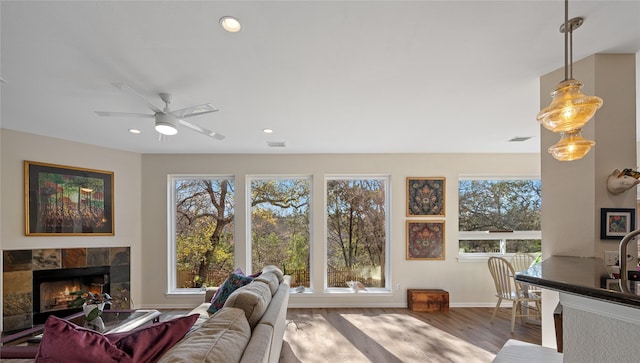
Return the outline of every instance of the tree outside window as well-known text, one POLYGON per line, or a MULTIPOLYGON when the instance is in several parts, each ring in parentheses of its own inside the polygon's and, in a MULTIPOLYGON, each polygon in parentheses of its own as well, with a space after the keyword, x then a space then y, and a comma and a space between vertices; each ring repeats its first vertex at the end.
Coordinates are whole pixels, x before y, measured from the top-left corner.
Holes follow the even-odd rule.
POLYGON ((540 226, 541 216, 541 182, 537 179, 472 179, 466 180, 460 179, 459 184, 459 248, 461 254, 508 254, 521 252, 528 253, 537 253, 541 251, 540 226))
POLYGON ((389 222, 389 216, 387 212, 388 198, 388 178, 352 178, 332 178, 327 180, 327 288, 342 288, 347 286, 346 281, 360 281, 367 287, 382 288, 386 286, 388 239, 387 229, 389 222))
POLYGON ((291 286, 301 286, 310 287, 310 215, 309 211, 311 178, 307 177, 301 178, 251 178, 250 183, 251 207, 251 261, 252 271, 259 271, 266 265, 275 265, 281 268, 285 274, 291 275, 291 286))
POLYGON ((233 234, 234 214, 234 184, 232 178, 211 176, 205 177, 188 177, 171 177, 172 195, 172 222, 174 234, 174 241, 175 274, 172 289, 191 288, 199 288, 203 286, 219 286, 234 269, 234 238, 233 234))

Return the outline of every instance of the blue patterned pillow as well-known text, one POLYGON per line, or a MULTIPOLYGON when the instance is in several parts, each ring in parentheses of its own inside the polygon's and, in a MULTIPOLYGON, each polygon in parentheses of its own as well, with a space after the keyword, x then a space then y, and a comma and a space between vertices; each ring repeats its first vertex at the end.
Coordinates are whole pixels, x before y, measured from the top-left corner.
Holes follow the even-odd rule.
POLYGON ((212 300, 212 302, 208 310, 209 313, 214 313, 221 309, 229 296, 236 290, 241 287, 246 285, 252 282, 254 278, 234 273, 231 273, 225 281, 218 290, 219 292, 212 300))

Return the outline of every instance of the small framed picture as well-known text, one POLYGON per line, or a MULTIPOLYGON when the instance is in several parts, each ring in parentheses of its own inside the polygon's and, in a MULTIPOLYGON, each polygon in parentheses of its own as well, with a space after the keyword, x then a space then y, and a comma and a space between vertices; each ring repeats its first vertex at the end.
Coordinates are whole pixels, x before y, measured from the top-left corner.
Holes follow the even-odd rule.
POLYGON ((613 239, 620 240, 628 233, 635 229, 635 209, 607 208, 601 208, 601 228, 600 239, 613 239))
POLYGON ((445 217, 445 177, 406 177, 406 183, 407 205, 406 217, 422 216, 434 216, 445 217))
POLYGON ((445 221, 424 221, 406 220, 406 227, 407 248, 406 255, 407 260, 445 260, 445 221))

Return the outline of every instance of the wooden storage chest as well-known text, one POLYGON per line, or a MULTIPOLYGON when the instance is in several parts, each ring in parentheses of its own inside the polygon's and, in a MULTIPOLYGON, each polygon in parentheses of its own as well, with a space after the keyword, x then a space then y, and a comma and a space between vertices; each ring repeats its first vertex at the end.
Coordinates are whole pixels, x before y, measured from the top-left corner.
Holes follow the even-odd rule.
POLYGON ((407 294, 408 308, 413 311, 420 312, 426 312, 449 311, 449 295, 447 291, 439 289, 408 289, 407 294))

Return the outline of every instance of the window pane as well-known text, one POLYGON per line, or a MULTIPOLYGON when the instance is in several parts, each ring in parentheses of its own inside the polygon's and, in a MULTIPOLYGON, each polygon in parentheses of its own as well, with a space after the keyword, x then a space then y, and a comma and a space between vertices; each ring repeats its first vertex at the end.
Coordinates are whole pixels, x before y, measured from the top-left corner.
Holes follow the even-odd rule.
POLYGON ((206 286, 219 286, 234 268, 234 238, 233 233, 234 211, 234 187, 233 180, 224 178, 182 178, 173 180, 174 196, 174 212, 173 216, 175 229, 175 263, 177 272, 175 284, 176 288, 196 288, 206 284, 206 286))
POLYGON ((506 240, 506 253, 534 253, 541 252, 541 240, 538 239, 534 240, 506 240))
POLYGON ((459 248, 465 253, 501 253, 500 240, 459 240, 459 248))
POLYGON ((327 287, 347 287, 346 282, 352 280, 360 281, 367 287, 385 287, 386 252, 387 244, 386 228, 388 224, 386 209, 387 197, 387 179, 375 179, 333 179, 327 181, 327 287))
POLYGON ((541 229, 540 223, 541 186, 540 180, 459 180, 459 231, 487 231, 494 230, 537 231, 541 229))
POLYGON ((291 285, 310 287, 310 218, 309 214, 310 178, 292 179, 253 179, 250 184, 251 192, 251 243, 252 271, 259 271, 266 265, 276 265, 292 278, 291 285))

